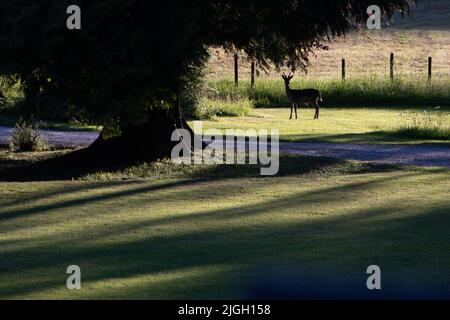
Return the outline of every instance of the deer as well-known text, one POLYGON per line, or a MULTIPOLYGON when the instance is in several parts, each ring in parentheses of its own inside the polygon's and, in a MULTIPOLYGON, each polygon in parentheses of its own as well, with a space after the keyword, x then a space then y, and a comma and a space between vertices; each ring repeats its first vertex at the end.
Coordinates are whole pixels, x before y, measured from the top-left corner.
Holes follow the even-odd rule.
POLYGON ((308 106, 309 105, 313 105, 315 108, 315 112, 314 119, 319 119, 320 115, 320 107, 319 102, 323 102, 322 96, 320 91, 315 89, 293 90, 290 87, 290 82, 293 78, 293 74, 286 75, 283 73, 282 77, 285 83, 286 93, 288 99, 291 105, 291 109, 290 120, 293 116, 293 112, 295 109, 295 118, 298 119, 297 110, 299 106, 304 105, 308 106))

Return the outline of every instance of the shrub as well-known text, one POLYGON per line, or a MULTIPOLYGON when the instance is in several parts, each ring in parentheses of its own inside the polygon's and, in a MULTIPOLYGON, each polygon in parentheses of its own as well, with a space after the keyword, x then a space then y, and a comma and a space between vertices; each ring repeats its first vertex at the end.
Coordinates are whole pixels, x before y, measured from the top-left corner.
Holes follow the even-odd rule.
POLYGON ((243 99, 235 101, 231 100, 219 100, 206 98, 202 98, 198 103, 194 112, 194 118, 201 120, 206 120, 211 119, 217 116, 228 116, 232 117, 245 116, 251 113, 253 106, 253 102, 247 99, 243 99))
POLYGON ((35 152, 48 150, 48 146, 40 131, 39 132, 40 123, 36 122, 32 120, 28 121, 20 119, 13 130, 12 135, 10 139, 10 149, 14 152, 35 152))
POLYGON ((17 78, 11 77, 0 76, 0 109, 2 112, 6 111, 10 111, 14 106, 18 105, 22 102, 24 97, 21 83, 17 78))
POLYGON ((1 89, 0 90, 0 108, 4 106, 5 105, 7 101, 6 98, 3 93, 1 89))
POLYGON ((450 124, 448 120, 449 114, 430 111, 425 110, 423 113, 411 112, 407 112, 405 111, 400 114, 400 121, 398 125, 391 130, 390 134, 397 137, 406 138, 426 139, 437 140, 450 140, 450 124))

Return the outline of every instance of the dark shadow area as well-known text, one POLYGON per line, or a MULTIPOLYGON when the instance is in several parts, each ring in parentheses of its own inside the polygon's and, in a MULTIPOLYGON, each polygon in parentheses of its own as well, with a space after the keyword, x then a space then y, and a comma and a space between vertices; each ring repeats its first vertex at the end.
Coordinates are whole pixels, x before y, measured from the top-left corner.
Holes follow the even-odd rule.
MULTIPOLYGON (((12 160, 0 160, 0 181, 15 182, 50 181, 62 181, 75 179, 99 172, 118 172, 134 166, 142 164, 142 162, 114 162, 114 158, 109 162, 86 161, 76 153, 80 151, 69 152, 69 153, 38 161, 12 160)), ((400 170, 402 166, 394 165, 383 165, 366 163, 358 165, 351 165, 345 160, 323 157, 309 157, 297 155, 289 155, 281 154, 278 176, 286 176, 300 174, 307 174, 313 172, 321 172, 330 170, 339 171, 343 171, 347 170, 351 173, 359 173, 400 170)), ((261 175, 262 165, 227 165, 202 165, 194 171, 188 173, 184 176, 171 176, 168 174, 166 178, 220 179, 228 178, 257 177, 265 178, 261 175)))
POLYGON ((422 31, 448 31, 450 27, 450 19, 449 6, 447 1, 439 0, 428 0, 426 1, 417 1, 417 4, 410 17, 402 18, 400 13, 396 13, 393 18, 392 26, 395 31, 412 30, 420 29, 422 31))
MULTIPOLYGON (((405 137, 400 136, 388 131, 374 131, 374 132, 342 134, 332 135, 308 135, 304 134, 294 135, 284 135, 281 140, 285 142, 323 142, 346 143, 393 143, 391 142, 400 143, 407 143, 413 140, 422 140, 427 141, 432 139, 405 137)), ((450 146, 450 142, 445 141, 441 142, 435 141, 437 142, 423 142, 424 145, 450 146)), ((414 145, 423 145, 419 143, 414 145)))
POLYGON ((99 171, 114 171, 123 169, 136 163, 115 163, 113 159, 108 163, 101 163, 93 161, 89 158, 83 159, 79 151, 75 151, 67 154, 59 155, 55 157, 34 162, 15 160, 3 163, 0 169, 0 180, 3 181, 27 182, 32 181, 47 181, 70 180, 92 173, 99 171))

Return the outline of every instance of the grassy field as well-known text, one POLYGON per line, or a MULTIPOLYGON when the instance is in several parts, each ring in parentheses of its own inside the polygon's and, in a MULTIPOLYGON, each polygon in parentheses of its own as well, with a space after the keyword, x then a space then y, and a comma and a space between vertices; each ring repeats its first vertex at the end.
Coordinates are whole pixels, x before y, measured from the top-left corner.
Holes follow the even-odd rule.
POLYGON ((299 114, 299 120, 289 120, 290 110, 286 109, 254 109, 252 115, 244 117, 222 117, 202 122, 204 130, 216 128, 225 132, 226 129, 280 129, 280 139, 286 141, 310 141, 372 143, 401 143, 450 142, 450 111, 434 110, 425 115, 424 110, 413 110, 403 111, 399 109, 381 108, 323 108, 320 121, 313 120, 314 110, 301 108, 299 114), (434 125, 442 129, 426 132, 427 120, 430 127, 434 125), (418 127, 416 132, 401 131, 409 127, 418 127))
POLYGON ((94 181, 4 182, 0 183, 0 298, 54 299, 119 298, 215 298, 258 297, 257 288, 270 288, 270 282, 281 287, 287 280, 292 287, 297 281, 308 280, 317 288, 327 288, 326 279, 349 277, 356 281, 355 286, 365 286, 367 265, 378 264, 383 268, 383 292, 388 293, 397 286, 403 286, 410 292, 422 284, 432 295, 450 286, 449 214, 450 171, 445 169, 425 169, 383 166, 296 157, 282 157, 280 176, 273 178, 260 178, 252 167, 230 168, 224 176, 217 176, 212 168, 199 167, 194 175, 189 170, 177 178, 169 175, 155 175, 154 166, 142 176, 143 168, 138 169, 140 179, 124 180, 122 175, 112 174, 109 181, 94 181), (66 290, 66 268, 74 263, 82 269, 82 291, 66 290))
MULTIPOLYGON (((402 19, 397 15, 389 26, 384 25, 382 30, 355 32, 349 34, 344 38, 339 38, 328 44, 329 51, 318 50, 310 59, 311 64, 307 75, 301 73, 301 77, 312 78, 338 79, 341 75, 341 59, 345 58, 347 62, 347 78, 358 78, 376 75, 382 77, 389 75, 389 57, 391 52, 395 53, 396 64, 394 72, 398 75, 421 77, 425 79, 427 72, 427 60, 429 56, 433 57, 433 71, 437 77, 447 79, 450 74, 450 2, 446 0, 420 0, 413 16, 402 19)), ((233 78, 233 56, 219 49, 211 49, 212 56, 208 69, 210 78, 233 78)), ((239 67, 242 79, 250 79, 250 63, 242 56, 239 67)), ((272 69, 267 75, 261 71, 260 78, 279 78, 279 73, 272 69)))

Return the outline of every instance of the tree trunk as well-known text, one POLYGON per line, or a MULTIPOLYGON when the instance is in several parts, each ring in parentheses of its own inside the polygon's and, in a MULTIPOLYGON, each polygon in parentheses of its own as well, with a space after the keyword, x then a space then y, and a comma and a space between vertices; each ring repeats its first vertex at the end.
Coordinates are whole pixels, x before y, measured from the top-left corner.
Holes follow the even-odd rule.
MULTIPOLYGON (((174 130, 178 127, 172 111, 166 110, 152 110, 149 115, 149 119, 147 122, 132 126, 122 129, 122 135, 106 140, 101 136, 88 148, 78 152, 78 155, 95 164, 127 164, 143 162, 150 162, 165 158, 170 158, 173 147, 179 142, 172 142, 171 137, 174 130)), ((188 126, 186 122, 183 126, 188 126)))

